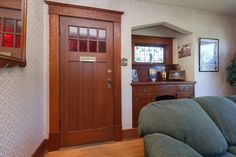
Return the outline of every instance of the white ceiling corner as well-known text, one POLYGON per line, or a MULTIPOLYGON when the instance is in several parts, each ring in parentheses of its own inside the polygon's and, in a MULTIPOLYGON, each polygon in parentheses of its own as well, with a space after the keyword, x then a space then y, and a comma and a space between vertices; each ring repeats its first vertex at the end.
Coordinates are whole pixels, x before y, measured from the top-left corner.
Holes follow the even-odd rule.
POLYGON ((193 9, 211 11, 216 12, 221 14, 225 14, 233 16, 236 16, 236 0, 140 0, 138 1, 154 2, 165 5, 168 5, 180 7, 189 8, 193 9))

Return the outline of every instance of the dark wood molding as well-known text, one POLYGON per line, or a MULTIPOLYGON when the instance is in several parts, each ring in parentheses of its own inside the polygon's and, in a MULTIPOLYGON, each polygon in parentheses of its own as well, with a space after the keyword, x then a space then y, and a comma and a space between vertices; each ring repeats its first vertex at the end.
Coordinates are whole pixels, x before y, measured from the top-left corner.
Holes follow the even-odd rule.
POLYGON ((113 39, 114 45, 114 96, 115 94, 114 101, 114 140, 117 141, 122 140, 122 134, 121 111, 121 67, 120 63, 121 53, 121 24, 120 24, 122 12, 88 7, 72 5, 54 2, 52 2, 45 0, 45 1, 49 6, 49 13, 50 27, 49 25, 50 30, 50 34, 49 38, 50 38, 49 44, 50 50, 49 56, 50 82, 50 115, 50 121, 49 119, 50 127, 50 132, 48 144, 48 151, 58 150, 60 146, 60 99, 59 95, 60 91, 59 86, 59 28, 59 16, 68 16, 108 21, 112 22, 114 27, 114 41, 113 39))
POLYGON ((117 142, 118 141, 122 139, 122 130, 121 105, 121 60, 121 26, 120 22, 114 22, 114 61, 114 102, 114 126, 115 124, 114 131, 114 138, 117 142))
MULTIPOLYGON (((59 141, 59 134, 50 134, 49 137, 49 139, 46 139, 41 143, 32 156, 33 157, 43 157, 44 155, 47 151, 51 151, 58 150, 60 146, 59 141)), ((115 130, 116 130, 119 132, 116 134, 122 135, 116 139, 120 139, 118 141, 122 140, 121 139, 125 140, 130 139, 139 138, 138 134, 138 130, 139 129, 135 128, 130 129, 122 130, 121 134, 120 133, 119 129, 120 131, 121 127, 119 126, 115 126, 115 130)))
POLYGON ((197 83, 194 81, 158 81, 154 82, 148 81, 150 82, 132 82, 131 85, 134 86, 140 86, 147 85, 151 86, 160 85, 193 85, 197 83))
POLYGON ((13 9, 21 10, 21 0, 1 0, 0 7, 8 8, 13 9))
POLYGON ((138 131, 138 129, 137 128, 133 128, 131 129, 123 130, 123 138, 124 140, 127 139, 139 138, 138 131))
POLYGON ((6 68, 17 66, 17 65, 21 67, 25 67, 26 66, 26 62, 15 61, 1 58, 0 64, 0 68, 3 67, 8 67, 6 68))
POLYGON ((60 120, 59 111, 60 106, 59 103, 59 16, 57 15, 51 14, 49 15, 50 25, 50 37, 49 35, 50 41, 50 48, 49 61, 50 81, 50 108, 49 122, 50 124, 49 129, 50 131, 48 145, 48 150, 50 151, 54 151, 59 149, 60 145, 60 137, 59 135, 60 131, 59 124, 60 120))
POLYGON ((60 147, 60 134, 58 133, 50 133, 49 135, 49 139, 47 145, 47 150, 50 151, 55 151, 59 149, 60 147))
POLYGON ((123 13, 124 12, 111 10, 105 9, 95 8, 91 7, 81 6, 69 4, 62 3, 45 0, 45 1, 49 6, 49 14, 54 14, 67 16, 78 17, 82 17, 86 18, 102 20, 109 21, 113 21, 120 22, 121 20, 121 16, 123 13))
POLYGON ((43 140, 41 144, 39 146, 35 151, 31 157, 44 157, 45 152, 47 149, 46 148, 47 144, 47 140, 43 140))
POLYGON ((49 85, 50 87, 50 114, 49 118, 50 126, 50 133, 59 133, 59 17, 58 15, 50 14, 50 37, 49 35, 50 41, 50 48, 49 61, 50 81, 49 85))

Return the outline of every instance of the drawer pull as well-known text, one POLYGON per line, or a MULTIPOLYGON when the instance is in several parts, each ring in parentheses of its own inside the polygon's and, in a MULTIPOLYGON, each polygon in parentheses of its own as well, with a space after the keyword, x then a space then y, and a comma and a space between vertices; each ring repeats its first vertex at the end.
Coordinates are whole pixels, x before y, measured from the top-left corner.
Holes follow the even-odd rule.
POLYGON ((143 92, 147 92, 148 90, 145 88, 143 88, 143 92))
POLYGON ((182 87, 181 90, 184 91, 189 91, 191 89, 188 87, 182 87))

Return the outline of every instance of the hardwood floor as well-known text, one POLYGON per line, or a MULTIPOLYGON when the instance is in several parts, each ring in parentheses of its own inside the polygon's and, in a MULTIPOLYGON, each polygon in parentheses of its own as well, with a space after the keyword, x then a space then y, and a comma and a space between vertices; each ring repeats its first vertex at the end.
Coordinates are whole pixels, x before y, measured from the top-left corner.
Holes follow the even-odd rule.
POLYGON ((53 152, 47 153, 45 157, 144 157, 143 140, 144 139, 135 139, 133 140, 129 140, 125 141, 117 142, 106 144, 97 145, 93 146, 88 146, 80 148, 76 147, 78 148, 72 147, 74 148, 65 148, 61 150, 53 152))

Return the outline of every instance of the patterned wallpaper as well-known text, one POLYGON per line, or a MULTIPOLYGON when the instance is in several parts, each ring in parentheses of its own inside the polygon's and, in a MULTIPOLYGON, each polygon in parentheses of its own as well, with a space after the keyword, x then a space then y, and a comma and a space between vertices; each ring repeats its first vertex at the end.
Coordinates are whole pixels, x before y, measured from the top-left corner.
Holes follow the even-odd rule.
POLYGON ((131 31, 132 27, 158 23, 161 22, 166 22, 191 32, 193 32, 193 46, 194 64, 188 62, 183 64, 189 67, 189 71, 193 72, 192 76, 195 76, 195 81, 197 81, 196 90, 196 96, 205 95, 226 95, 235 93, 226 81, 225 72, 225 67, 229 61, 232 54, 235 50, 235 44, 230 43, 231 40, 236 40, 236 35, 232 36, 233 31, 231 27, 232 18, 211 12, 182 8, 171 6, 159 5, 158 3, 150 2, 144 2, 136 0, 121 0, 117 1, 105 0, 66 0, 50 0, 53 1, 62 2, 72 4, 76 4, 85 6, 89 6, 124 11, 122 18, 122 57, 128 58, 128 66, 122 68, 122 119, 123 129, 127 129, 132 127, 132 90, 130 85, 131 81, 131 31), (220 39, 220 58, 221 56, 220 64, 221 64, 219 73, 198 73, 198 44, 197 42, 199 37, 207 37, 220 39), (207 85, 211 84, 211 86, 207 85))
POLYGON ((44 89, 44 53, 43 49, 44 45, 43 14, 43 0, 28 0, 27 33, 27 64, 26 68, 21 68, 17 67, 11 68, 4 68, 0 69, 0 157, 29 157, 44 139, 44 105, 45 98, 44 89))
MULTIPOLYGON (((155 3, 143 2, 135 0, 126 1, 126 0, 113 1, 109 0, 66 0, 56 0, 63 2, 102 8, 119 10, 125 12, 122 18, 122 57, 128 58, 128 66, 122 68, 122 121, 123 129, 131 128, 132 124, 132 92, 130 84, 131 80, 131 28, 135 26, 143 25, 161 22, 167 22, 173 25, 180 27, 193 33, 193 54, 195 57, 195 64, 188 65, 195 71, 195 80, 197 81, 196 92, 197 95, 219 95, 228 94, 233 92, 226 82, 224 69, 235 51, 236 48, 233 43, 236 39, 236 32, 231 31, 236 27, 236 21, 234 26, 231 25, 233 18, 218 15, 214 13, 159 5, 155 3), (212 37, 220 39, 221 47, 220 45, 221 68, 219 73, 198 73, 197 58, 198 55, 197 42, 198 37, 212 37), (213 86, 208 86, 211 82, 213 86)), ((20 68, 0 69, 0 148, 0 157, 29 157, 42 141, 43 139, 48 137, 48 107, 48 101, 49 97, 48 92, 48 87, 49 79, 48 70, 49 66, 48 61, 48 28, 48 21, 47 6, 45 6, 43 0, 28 0, 27 42, 27 68, 20 68)))

